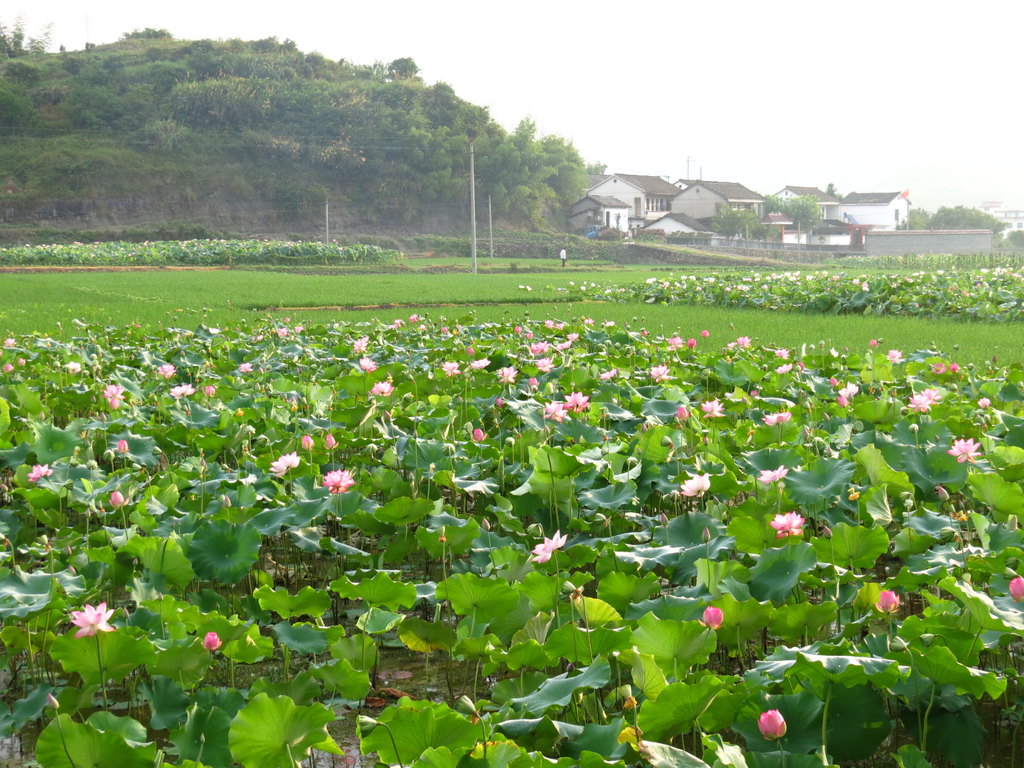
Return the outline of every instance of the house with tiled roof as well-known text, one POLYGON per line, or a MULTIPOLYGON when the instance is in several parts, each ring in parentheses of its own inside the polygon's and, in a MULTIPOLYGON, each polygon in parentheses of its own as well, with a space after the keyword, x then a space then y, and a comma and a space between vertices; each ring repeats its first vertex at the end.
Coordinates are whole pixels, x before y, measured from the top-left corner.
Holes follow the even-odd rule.
POLYGON ((910 209, 909 190, 902 192, 890 192, 850 193, 843 198, 841 204, 841 220, 847 223, 874 230, 894 230, 906 227, 910 209))
POLYGON ((628 174, 612 174, 589 189, 586 194, 613 197, 629 205, 631 209, 630 220, 630 228, 641 228, 651 221, 658 219, 670 211, 673 199, 680 190, 664 178, 659 176, 628 174))
POLYGON ((685 214, 695 219, 712 218, 721 207, 750 210, 760 218, 764 215, 765 198, 741 184, 734 182, 695 180, 679 180, 675 185, 678 194, 672 200, 671 208, 673 212, 685 214))
POLYGON ((815 187, 797 186, 789 185, 778 192, 774 195, 784 200, 800 197, 811 197, 816 201, 821 209, 823 220, 838 220, 841 216, 841 200, 815 187))
POLYGON ((666 235, 680 233, 692 234, 697 233, 708 233, 712 231, 706 224, 682 213, 669 212, 657 220, 649 223, 644 227, 645 232, 657 230, 664 232, 666 235))
POLYGON ((614 229, 623 233, 629 231, 629 220, 632 209, 630 205, 614 197, 599 195, 588 195, 570 206, 568 221, 570 230, 576 232, 585 232, 593 227, 600 229, 614 229))

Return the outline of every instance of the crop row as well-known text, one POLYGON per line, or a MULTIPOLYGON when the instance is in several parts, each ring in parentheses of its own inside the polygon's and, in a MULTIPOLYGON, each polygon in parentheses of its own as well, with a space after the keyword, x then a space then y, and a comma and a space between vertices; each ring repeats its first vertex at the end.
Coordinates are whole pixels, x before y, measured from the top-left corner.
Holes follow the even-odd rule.
POLYGON ((0 249, 0 266, 221 266, 244 265, 350 265, 381 264, 395 261, 400 255, 397 251, 387 250, 374 245, 358 244, 343 246, 312 241, 210 240, 84 243, 45 245, 29 245, 0 249))
POLYGON ((571 295, 583 299, 660 304, 676 303, 790 312, 839 314, 887 315, 1008 322, 1024 320, 1024 276, 1018 271, 999 268, 966 272, 946 271, 860 275, 822 271, 809 272, 733 273, 692 275, 666 279, 650 278, 645 281, 622 286, 584 284, 568 290, 571 295))
POLYGON ((447 327, 414 316, 391 325, 303 327, 283 323, 197 331, 89 328, 68 343, 36 335, 8 338, 0 356, 0 457, 5 488, 0 521, 0 641, 9 682, 0 728, 10 734, 42 720, 35 756, 45 766, 83 766, 96 754, 120 765, 295 766, 313 750, 341 752, 328 729, 359 712, 360 749, 392 765, 821 766, 894 753, 906 765, 926 766, 930 754, 967 767, 984 759, 985 733, 1020 721, 1024 533, 1017 518, 1024 506, 1024 373, 1018 368, 981 371, 936 353, 869 347, 853 355, 820 346, 781 348, 748 338, 661 337, 586 320, 447 327), (445 686, 435 697, 384 702, 382 651, 398 645, 443 670, 445 686))

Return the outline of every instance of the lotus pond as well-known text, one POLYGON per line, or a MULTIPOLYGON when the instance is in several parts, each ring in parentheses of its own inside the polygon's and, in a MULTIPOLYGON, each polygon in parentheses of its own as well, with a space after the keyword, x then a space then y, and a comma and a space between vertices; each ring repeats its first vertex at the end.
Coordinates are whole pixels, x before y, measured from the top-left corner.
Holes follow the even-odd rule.
POLYGON ((786 348, 748 337, 658 336, 582 318, 511 324, 444 325, 414 315, 391 324, 339 324, 305 328, 284 322, 196 330, 86 327, 72 340, 13 335, 2 346, 0 390, 0 631, 5 689, 0 735, 37 733, 34 759, 42 766, 187 766, 281 768, 312 759, 356 764, 331 734, 348 722, 366 759, 399 766, 751 766, 1018 764, 1023 635, 1024 369, 967 366, 934 350, 786 348), (391 660, 438 684, 410 697, 391 660))

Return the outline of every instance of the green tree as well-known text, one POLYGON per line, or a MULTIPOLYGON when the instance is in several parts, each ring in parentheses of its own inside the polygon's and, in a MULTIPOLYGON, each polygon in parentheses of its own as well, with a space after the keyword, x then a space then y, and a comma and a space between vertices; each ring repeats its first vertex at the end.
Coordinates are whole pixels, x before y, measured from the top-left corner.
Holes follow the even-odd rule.
POLYGON ((814 197, 806 196, 785 199, 771 195, 766 198, 765 208, 767 213, 782 213, 792 219, 796 228, 801 231, 808 231, 823 219, 821 209, 814 197))
POLYGON ((607 165, 601 162, 587 163, 585 169, 585 173, 592 175, 600 175, 606 173, 607 165))
POLYGON ((409 57, 403 57, 391 61, 387 66, 388 75, 391 80, 400 80, 418 78, 419 74, 419 69, 414 60, 409 57))
POLYGON ((825 193, 835 198, 840 199, 841 195, 838 190, 834 183, 830 182, 826 188, 825 193))
POLYGON ((912 230, 922 230, 931 228, 931 214, 927 211, 923 209, 911 208, 909 212, 908 221, 908 228, 912 230))
POLYGON ((766 227, 754 212, 746 209, 732 209, 721 205, 712 220, 711 226, 714 231, 727 237, 759 238, 764 234, 766 227))
POLYGON ((1004 245, 1015 249, 1024 249, 1024 230, 1015 230, 1010 232, 1005 236, 1004 245))
POLYGON ((998 233, 1005 229, 1006 224, 990 214, 980 210, 963 206, 941 207, 930 219, 930 229, 990 229, 994 233, 998 233))

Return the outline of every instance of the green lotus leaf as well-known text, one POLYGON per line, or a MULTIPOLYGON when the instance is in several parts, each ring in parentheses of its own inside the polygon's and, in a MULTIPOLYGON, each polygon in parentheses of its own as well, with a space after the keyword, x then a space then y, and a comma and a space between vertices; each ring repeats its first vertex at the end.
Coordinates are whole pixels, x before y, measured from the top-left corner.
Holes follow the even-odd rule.
POLYGON ((403 620, 397 631, 399 639, 411 650, 422 653, 429 653, 435 650, 451 651, 456 641, 456 636, 454 631, 442 623, 438 622, 428 622, 417 617, 407 616, 403 620))
POLYGON ((111 731, 102 731, 89 722, 79 723, 63 712, 49 723, 38 738, 35 750, 36 758, 40 764, 53 768, 105 768, 114 765, 124 768, 152 768, 157 754, 155 745, 139 746, 129 745, 119 732, 111 731))
POLYGON ((881 527, 855 526, 841 522, 832 527, 830 538, 815 538, 812 543, 818 560, 844 566, 851 569, 868 569, 873 567, 878 559, 888 550, 890 542, 885 530, 881 527))
POLYGON ((339 659, 326 664, 309 668, 314 678, 322 682, 325 688, 341 698, 353 701, 363 700, 371 690, 368 672, 355 669, 347 659, 339 659))
POLYGON ((513 611, 518 603, 518 594, 510 585, 503 581, 483 578, 472 573, 464 573, 451 576, 437 585, 436 596, 437 601, 448 600, 457 614, 465 616, 474 615, 486 620, 513 611))
POLYGON ((391 630, 403 620, 404 615, 399 613, 395 613, 371 606, 366 612, 359 616, 356 622, 356 627, 368 634, 382 634, 391 630))
POLYGON ((838 614, 838 605, 832 602, 817 604, 803 602, 801 603, 788 603, 777 607, 773 610, 769 624, 769 631, 778 636, 786 643, 800 644, 803 639, 813 640, 823 627, 832 625, 838 614))
POLYGON ((632 637, 633 644, 639 652, 652 654, 668 677, 681 680, 687 669, 693 666, 706 664, 717 645, 716 632, 695 621, 662 620, 649 613, 640 619, 632 637))
POLYGON ((512 699, 510 703, 514 706, 521 707, 531 713, 542 713, 551 706, 563 707, 567 705, 576 691, 582 689, 592 690, 601 688, 610 681, 610 667, 607 661, 597 661, 581 669, 579 674, 571 676, 567 673, 546 679, 534 692, 526 696, 512 699))
POLYGON ((273 631, 280 643, 295 653, 304 654, 318 654, 327 649, 328 642, 324 632, 309 625, 293 625, 283 621, 273 626, 273 631))
POLYGON ((711 768, 706 762, 686 751, 673 746, 644 739, 638 745, 638 750, 648 764, 655 768, 711 768))
POLYGON ((747 749, 753 752, 774 752, 780 749, 790 753, 808 753, 821 748, 821 727, 823 702, 809 690, 794 694, 770 696, 750 696, 738 712, 733 728, 745 738, 747 749), (762 713, 772 709, 777 710, 782 714, 787 726, 786 734, 780 740, 769 740, 762 735, 758 726, 758 719, 762 713))
POLYGON ((61 459, 71 457, 78 450, 84 448, 84 442, 79 431, 73 428, 64 430, 47 423, 36 423, 31 426, 36 440, 32 445, 32 450, 36 457, 36 462, 40 464, 51 464, 61 459))
POLYGON ((655 700, 646 700, 640 708, 637 724, 645 739, 650 738, 656 741, 676 735, 688 733, 697 725, 697 721, 716 697, 723 692, 726 683, 712 675, 705 675, 695 682, 681 682, 668 684, 655 700))
POLYGON ((325 592, 307 585, 293 595, 286 588, 279 588, 273 589, 268 586, 259 587, 253 594, 262 609, 273 611, 284 619, 301 616, 320 617, 330 608, 330 596, 325 592))
POLYGON ((360 746, 364 754, 376 752, 380 760, 388 764, 412 764, 418 757, 429 749, 446 748, 456 755, 463 755, 470 750, 480 736, 479 728, 446 706, 426 701, 413 701, 407 698, 401 698, 396 705, 385 710, 377 720, 388 727, 375 727, 368 731, 365 727, 360 729, 360 746))
POLYGON ((118 454, 119 459, 123 458, 144 467, 151 468, 159 465, 160 459, 158 447, 155 439, 151 437, 135 435, 127 431, 108 436, 108 444, 111 448, 122 440, 126 441, 128 448, 127 454, 118 454))
POLYGON ((751 580, 749 586, 751 595, 759 600, 770 600, 774 602, 784 602, 799 581, 800 576, 817 566, 817 558, 813 548, 808 542, 799 542, 781 547, 766 550, 759 556, 758 561, 750 570, 751 580))
POLYGON ((228 741, 232 757, 245 768, 283 768, 290 765, 299 768, 313 748, 335 754, 343 754, 328 733, 326 726, 336 718, 324 705, 298 706, 288 697, 271 697, 261 692, 240 710, 231 722, 228 741))
POLYGON ((844 459, 818 459, 809 463, 807 469, 791 471, 785 479, 786 490, 789 498, 797 504, 819 505, 832 501, 846 490, 852 480, 855 464, 844 459))
POLYGON ((246 576, 250 568, 257 561, 262 540, 258 531, 246 525, 235 525, 223 520, 212 520, 204 523, 194 535, 187 547, 187 554, 197 575, 202 579, 230 584, 236 583, 246 576))
POLYGON ((151 714, 149 723, 150 727, 160 730, 170 730, 182 724, 186 719, 186 713, 190 703, 190 699, 175 680, 158 674, 140 685, 140 692, 145 700, 149 703, 151 714))
POLYGON ((345 574, 331 582, 329 587, 341 597, 347 599, 362 599, 370 606, 378 606, 394 610, 413 607, 417 599, 416 587, 410 583, 393 580, 390 575, 382 571, 378 571, 371 578, 352 583, 345 574))
POLYGON ((202 760, 202 765, 212 768, 231 768, 234 764, 228 741, 231 723, 231 715, 219 706, 201 706, 196 704, 189 708, 184 726, 171 732, 170 737, 182 760, 202 760))
POLYGON ((254 624, 248 627, 243 635, 229 642, 225 641, 220 650, 223 655, 233 661, 241 663, 254 663, 273 656, 274 643, 271 637, 262 637, 259 627, 254 624))
POLYGON ((1024 492, 1018 483, 1006 480, 996 474, 987 473, 983 474, 974 472, 968 476, 967 482, 975 499, 991 508, 995 514, 993 516, 998 522, 1005 522, 1011 514, 1020 513, 1024 508, 1024 492))
POLYGON ((888 485, 894 493, 914 492, 914 487, 906 473, 895 470, 887 463, 881 451, 873 445, 867 445, 860 449, 855 456, 856 463, 865 471, 872 486, 888 485))
POLYGON ((139 666, 151 664, 156 658, 155 647, 148 637, 135 637, 125 629, 118 629, 113 632, 100 632, 93 636, 77 638, 70 634, 59 637, 54 641, 51 654, 68 673, 77 672, 87 685, 100 683, 102 679, 120 681, 139 666), (102 662, 102 676, 99 670, 102 662))

